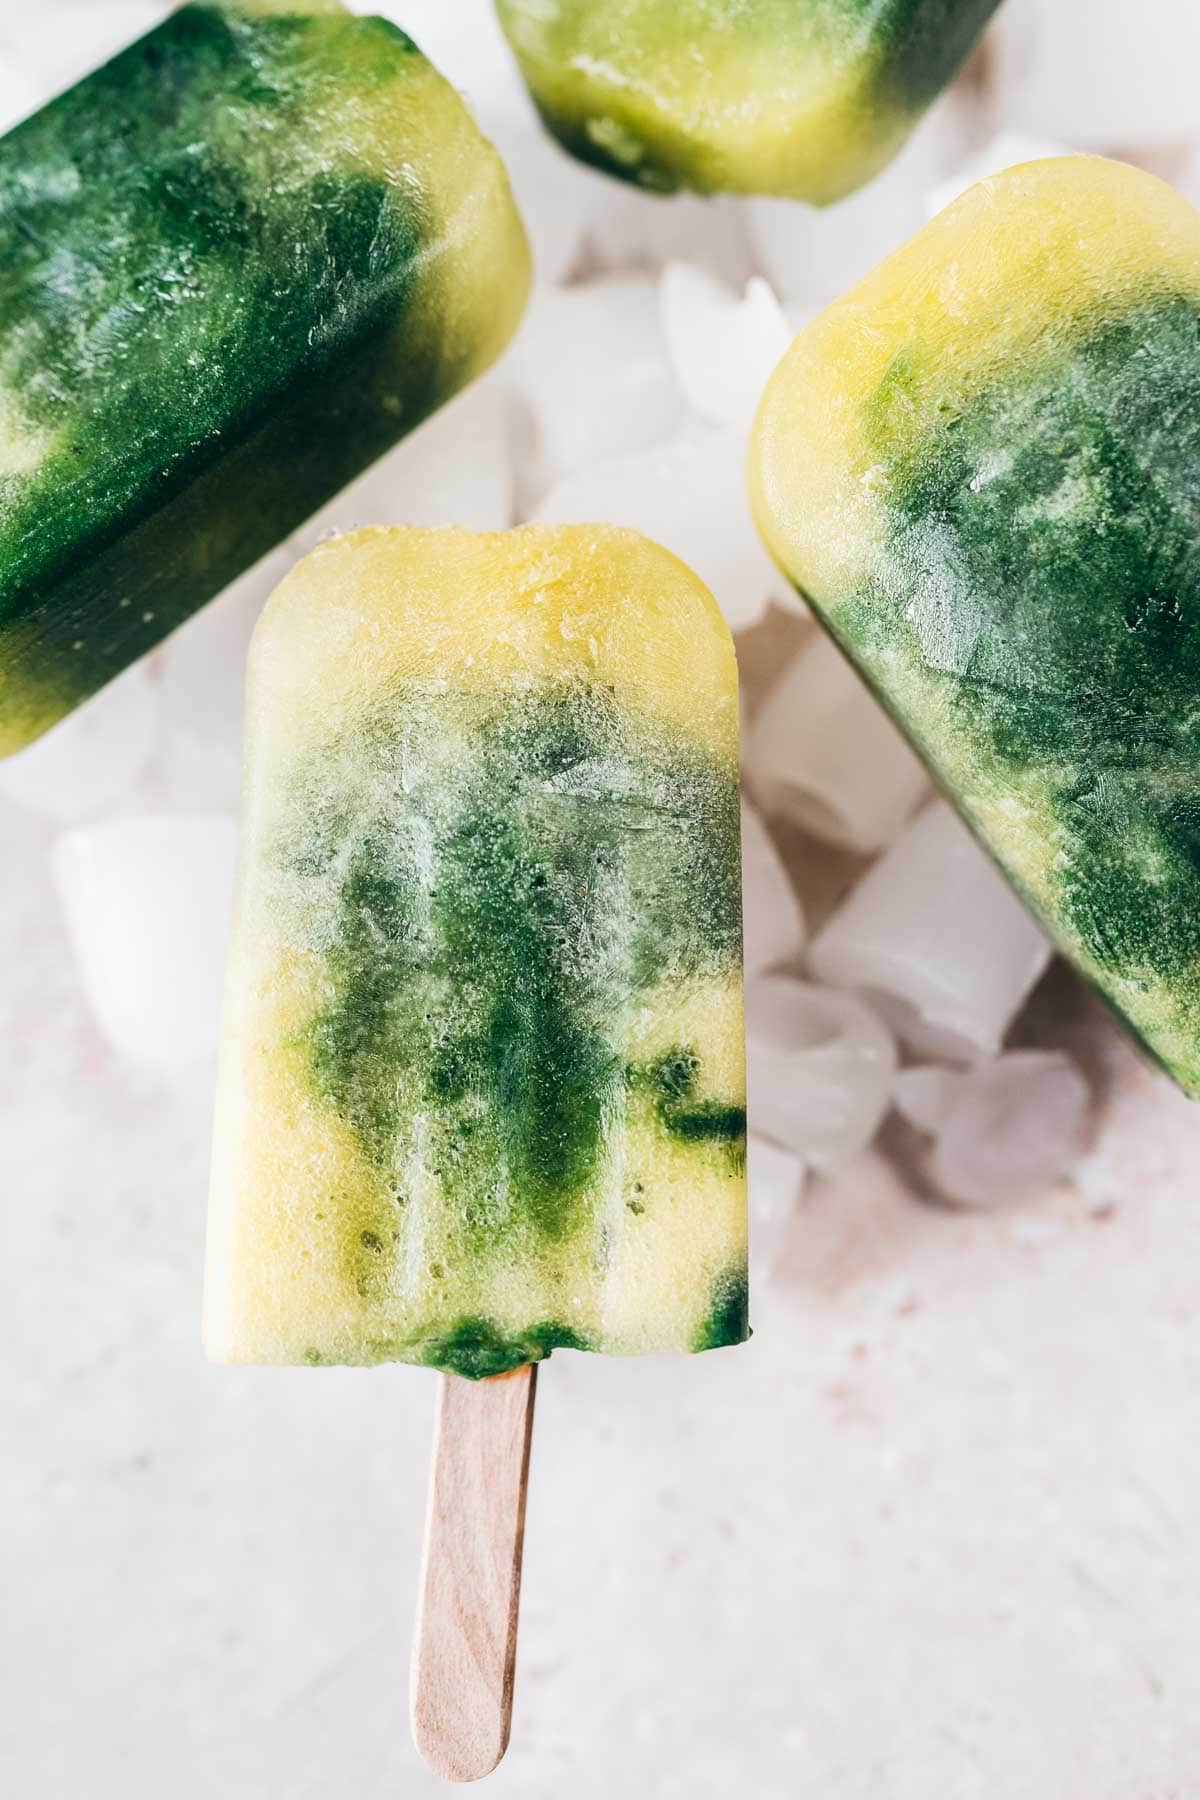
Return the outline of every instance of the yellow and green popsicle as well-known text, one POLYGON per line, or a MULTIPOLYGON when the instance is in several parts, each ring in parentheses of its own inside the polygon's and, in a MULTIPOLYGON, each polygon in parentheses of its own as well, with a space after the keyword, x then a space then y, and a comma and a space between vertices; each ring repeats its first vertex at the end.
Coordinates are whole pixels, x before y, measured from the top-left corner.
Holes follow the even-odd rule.
POLYGON ((975 43, 1000 0, 551 0, 496 0, 499 17, 547 128, 579 159, 651 190, 773 194, 827 204, 862 185, 891 159, 975 43))
POLYGON ((770 549, 922 753, 979 838, 1025 896, 1057 943, 1188 1092, 1200 1096, 1200 215, 1177 193, 1144 172, 1102 159, 1064 158, 1017 167, 974 188, 801 334, 773 377, 759 413, 750 460, 755 512, 770 549))
POLYGON ((334 0, 196 0, 0 140, 0 756, 22 747, 153 645, 494 359, 513 331, 528 292, 528 249, 501 164, 456 94, 401 31, 379 18, 354 17, 334 0))
POLYGON ((746 1337, 745 1131, 736 678, 731 636, 706 588, 669 554, 631 532, 582 525, 476 536, 461 530, 365 530, 316 549, 281 585, 260 622, 250 659, 243 847, 219 1085, 206 1300, 207 1348, 218 1360, 299 1363, 411 1361, 478 1378, 544 1358, 557 1345, 621 1354, 700 1351, 746 1337))

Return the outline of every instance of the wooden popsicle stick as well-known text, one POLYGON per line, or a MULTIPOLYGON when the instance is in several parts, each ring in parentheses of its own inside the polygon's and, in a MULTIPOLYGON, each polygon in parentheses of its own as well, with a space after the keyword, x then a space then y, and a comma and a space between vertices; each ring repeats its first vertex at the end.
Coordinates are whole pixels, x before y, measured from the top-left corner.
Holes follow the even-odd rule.
POLYGON ((477 1382, 446 1373, 441 1379, 411 1682, 411 1715, 414 1740, 427 1766, 444 1779, 463 1783, 488 1775, 503 1757, 509 1738, 514 1680, 526 1498, 537 1374, 537 1364, 477 1382))

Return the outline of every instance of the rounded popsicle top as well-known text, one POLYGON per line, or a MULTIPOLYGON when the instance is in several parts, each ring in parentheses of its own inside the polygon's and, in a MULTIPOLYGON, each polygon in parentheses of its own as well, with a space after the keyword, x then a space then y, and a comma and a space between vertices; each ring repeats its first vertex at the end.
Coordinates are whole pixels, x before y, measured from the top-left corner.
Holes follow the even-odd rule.
POLYGON ((1200 214, 1163 182, 1125 165, 1078 156, 1023 165, 977 185, 802 333, 771 379, 753 431, 749 478, 755 514, 770 549, 916 744, 951 797, 1056 940, 1189 1092, 1200 1092, 1200 859, 1194 827, 1200 787, 1200 214))
POLYGON ((736 0, 560 0, 550 8, 539 0, 496 0, 500 18, 546 126, 580 159, 649 189, 776 194, 824 203, 850 193, 885 165, 972 47, 999 0, 736 0))
POLYGON ((729 628, 707 587, 674 555, 635 531, 604 525, 559 526, 529 525, 505 532, 477 533, 458 528, 380 527, 354 531, 319 546, 293 568, 264 610, 251 645, 248 680, 252 704, 264 707, 301 741, 320 732, 329 709, 368 711, 379 694, 402 680, 470 691, 576 674, 619 688, 623 705, 674 721, 681 731, 701 738, 712 755, 737 758, 736 658, 729 628))
POLYGON ((872 536, 880 482, 887 471, 913 457, 991 381, 1028 362, 1070 352, 1077 333, 1158 295, 1200 293, 1200 226, 1195 209, 1178 191, 1138 168, 1102 158, 1071 156, 1018 165, 976 184, 800 333, 768 383, 756 420, 748 465, 752 505, 761 533, 775 558, 799 589, 817 594, 856 578, 872 536))

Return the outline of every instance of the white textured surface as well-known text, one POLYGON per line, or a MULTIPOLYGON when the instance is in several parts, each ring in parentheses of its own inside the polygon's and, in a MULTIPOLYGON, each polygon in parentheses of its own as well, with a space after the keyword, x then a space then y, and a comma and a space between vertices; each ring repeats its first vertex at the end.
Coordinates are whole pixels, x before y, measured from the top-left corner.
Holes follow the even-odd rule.
MULTIPOLYGON (((488 1792, 539 1800, 1178 1800, 1199 1796, 1200 1444, 1190 1426, 1200 1379, 1200 1116, 1131 1059, 1101 1016, 1061 982, 1040 1007, 1042 1035, 1081 1051, 1103 1097, 1100 1134, 1080 1184, 1001 1215, 960 1217, 918 1206, 876 1155, 807 1188, 790 1227, 779 1228, 773 1285, 750 1347, 684 1362, 631 1365, 557 1353, 540 1383, 513 1749, 488 1792)), ((405 1684, 435 1382, 423 1372, 209 1369, 197 1343, 210 1099, 206 1079, 166 1088, 107 1049, 87 1011, 51 883, 52 828, 0 796, 0 1282, 8 1344, 0 1365, 4 1452, 0 1494, 0 1794, 9 1800, 419 1800, 445 1791, 421 1769, 407 1737, 405 1684)), ((830 297, 919 219, 926 184, 951 177, 966 103, 928 132, 890 183, 826 215, 687 200, 670 206, 575 169, 538 136, 482 0, 388 0, 466 89, 513 162, 545 278, 686 260, 740 289, 753 273, 776 277, 794 312, 830 297)), ((261 594, 256 579, 152 660, 170 729, 147 767, 122 776, 120 805, 202 811, 231 801, 241 647, 261 594)), ((0 7, 0 122, 137 27, 153 8, 121 0, 0 7)), ((1037 129, 1068 136, 1090 16, 1087 0, 1042 0, 1071 20, 1066 59, 1036 76, 1037 129)), ((724 515, 727 605, 758 610, 735 460, 725 490, 694 489, 694 506, 724 515)), ((789 1162, 758 1157, 760 1215, 773 1227, 786 1212, 789 1162)), ((1147 99, 1124 92, 1091 111, 1101 132, 1147 99)), ((965 134, 977 148, 996 127, 994 87, 965 134)), ((1137 17, 1125 45, 1143 61, 1161 45, 1137 17)))

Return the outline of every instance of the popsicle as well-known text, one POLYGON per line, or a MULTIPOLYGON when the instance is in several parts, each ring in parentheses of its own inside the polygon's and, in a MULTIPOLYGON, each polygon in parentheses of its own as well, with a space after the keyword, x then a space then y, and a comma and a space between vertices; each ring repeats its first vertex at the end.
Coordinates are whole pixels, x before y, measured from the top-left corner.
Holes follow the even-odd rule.
POLYGON ((399 528, 354 533, 313 551, 269 601, 251 651, 243 844, 220 1075, 207 1296, 207 1346, 219 1360, 305 1363, 413 1361, 476 1378, 527 1364, 561 1345, 620 1354, 701 1350, 745 1337, 744 1097, 736 678, 730 635, 706 589, 672 556, 633 534, 600 527, 528 528, 503 535, 399 528))
POLYGON ((753 432, 750 477, 755 512, 769 548, 914 743, 978 837, 1062 949, 1188 1093, 1200 1096, 1200 215, 1177 193, 1146 173, 1102 159, 1062 158, 1019 166, 973 188, 801 334, 771 379, 753 432))
MULTIPOLYGON (((530 527, 504 534, 399 528, 359 531, 315 549, 281 584, 260 622, 250 654, 243 838, 218 1089, 206 1296, 206 1346, 216 1360, 323 1364, 411 1361, 446 1371, 415 1699, 419 1742, 443 1774, 483 1773, 503 1750, 502 1701, 512 1664, 496 1647, 484 1747, 447 1725, 479 1676, 479 1655, 463 1653, 462 1615, 476 1619, 498 1567, 519 1566, 520 1470, 527 1465, 531 1367, 560 1346, 619 1354, 702 1351, 746 1338, 745 1060, 743 1039, 736 670, 730 634, 706 588, 675 558, 637 535, 608 527, 530 527), (510 1526, 500 1550, 490 1541, 497 1492, 510 1526)), ((476 1638, 497 1647, 505 1636, 504 1584, 476 1638)))
POLYGON ((499 17, 546 127, 578 159, 649 189, 781 195, 824 204, 854 191, 888 163, 971 49, 1000 0, 770 0, 540 0, 496 0, 499 17))
POLYGON ((501 164, 456 94, 400 30, 378 18, 354 17, 334 0, 215 0, 182 6, 140 41, 0 139, 0 755, 21 747, 137 658, 495 358, 513 331, 528 292, 528 251, 501 164))

